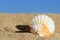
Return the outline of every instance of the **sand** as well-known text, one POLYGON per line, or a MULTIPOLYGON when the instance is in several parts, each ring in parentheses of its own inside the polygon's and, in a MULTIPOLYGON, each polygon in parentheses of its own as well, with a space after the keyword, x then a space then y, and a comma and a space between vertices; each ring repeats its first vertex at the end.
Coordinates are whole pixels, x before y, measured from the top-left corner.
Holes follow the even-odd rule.
POLYGON ((54 34, 50 35, 52 36, 48 38, 41 37, 35 34, 29 33, 14 33, 19 30, 15 27, 18 25, 30 25, 31 23, 32 17, 33 19, 36 15, 40 15, 38 14, 0 14, 0 40, 60 40, 60 14, 44 14, 49 16, 54 20, 55 24, 55 30, 54 34))

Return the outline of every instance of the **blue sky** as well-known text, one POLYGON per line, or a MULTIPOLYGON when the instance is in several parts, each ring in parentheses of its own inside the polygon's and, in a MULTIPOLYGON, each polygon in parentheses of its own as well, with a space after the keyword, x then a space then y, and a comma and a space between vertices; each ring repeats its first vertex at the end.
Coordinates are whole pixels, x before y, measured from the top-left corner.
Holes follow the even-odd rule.
POLYGON ((0 0, 0 12, 1 12, 5 13, 3 12, 8 13, 42 13, 40 12, 45 13, 60 13, 60 0, 0 0))

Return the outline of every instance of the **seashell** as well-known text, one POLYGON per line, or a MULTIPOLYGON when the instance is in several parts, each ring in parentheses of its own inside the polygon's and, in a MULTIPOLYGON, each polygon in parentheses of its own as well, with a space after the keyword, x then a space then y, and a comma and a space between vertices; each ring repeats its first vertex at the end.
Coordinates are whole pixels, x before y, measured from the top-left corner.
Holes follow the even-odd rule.
POLYGON ((46 15, 40 15, 36 16, 36 17, 32 19, 32 24, 31 22, 32 26, 31 24, 32 29, 40 35, 40 36, 45 37, 50 37, 52 33, 54 33, 55 28, 54 21, 52 20, 53 19, 46 15))

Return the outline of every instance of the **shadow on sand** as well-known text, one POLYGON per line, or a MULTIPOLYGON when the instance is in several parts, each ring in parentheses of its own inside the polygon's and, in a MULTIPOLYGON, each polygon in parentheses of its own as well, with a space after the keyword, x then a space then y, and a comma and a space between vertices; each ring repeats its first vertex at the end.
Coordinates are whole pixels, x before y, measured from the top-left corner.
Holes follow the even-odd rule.
POLYGON ((19 31, 14 32, 16 33, 31 33, 30 30, 30 26, 28 25, 16 25, 16 27, 19 31))

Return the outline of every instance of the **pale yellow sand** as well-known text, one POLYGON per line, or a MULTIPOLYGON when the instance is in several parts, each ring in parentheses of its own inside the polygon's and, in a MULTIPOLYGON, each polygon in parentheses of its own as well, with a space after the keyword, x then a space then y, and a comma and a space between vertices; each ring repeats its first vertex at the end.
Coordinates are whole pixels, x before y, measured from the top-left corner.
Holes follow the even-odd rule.
POLYGON ((39 14, 0 14, 0 40, 60 40, 60 14, 44 14, 50 16, 54 21, 56 26, 54 34, 51 34, 53 35, 49 38, 39 37, 38 35, 30 33, 13 33, 18 30, 16 27, 18 25, 26 24, 30 24, 33 17, 34 17, 39 14))

